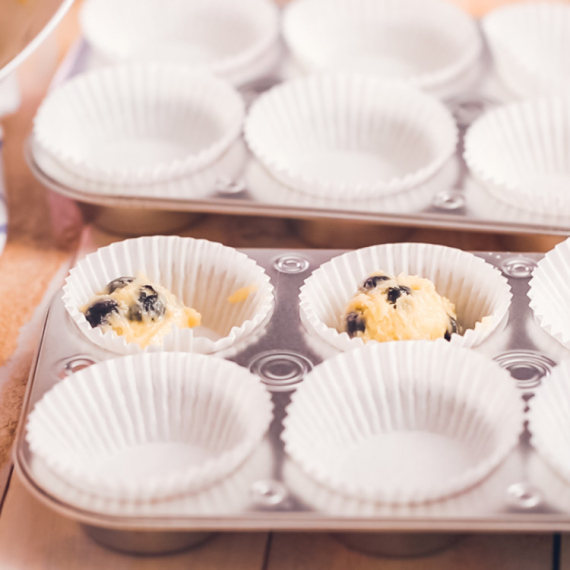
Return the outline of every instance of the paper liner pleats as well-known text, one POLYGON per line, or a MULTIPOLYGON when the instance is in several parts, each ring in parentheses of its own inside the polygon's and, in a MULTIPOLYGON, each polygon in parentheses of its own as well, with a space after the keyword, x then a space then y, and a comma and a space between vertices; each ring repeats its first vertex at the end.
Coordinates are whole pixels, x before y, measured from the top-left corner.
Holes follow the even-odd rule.
POLYGON ((32 451, 44 460, 48 467, 63 479, 77 487, 99 495, 129 500, 162 498, 200 490, 227 476, 249 456, 266 432, 272 417, 272 406, 269 394, 255 376, 234 363, 213 357, 178 353, 154 353, 108 360, 73 374, 58 384, 43 397, 29 416, 26 437, 32 451))
POLYGON ((396 504, 411 504, 434 500, 461 492, 477 484, 490 474, 518 443, 523 427, 523 400, 510 375, 496 363, 473 351, 441 343, 412 341, 403 343, 373 343, 363 348, 336 356, 315 368, 296 391, 288 408, 283 435, 287 453, 308 474, 321 484, 350 497, 396 504))
POLYGON ((100 249, 79 262, 71 271, 64 287, 63 301, 68 312, 79 328, 92 342, 110 351, 125 354, 134 354, 142 351, 138 344, 127 342, 113 331, 102 332, 100 327, 92 328, 79 308, 86 304, 111 281, 119 277, 143 275, 153 282, 165 287, 187 306, 196 309, 202 316, 201 326, 195 329, 172 327, 160 346, 150 345, 145 350, 183 351, 205 353, 217 352, 228 348, 251 334, 267 321, 274 307, 273 288, 264 270, 245 254, 221 244, 204 240, 174 236, 155 236, 125 240, 100 249), (250 288, 250 294, 240 302, 230 303, 227 298, 242 288, 250 288))

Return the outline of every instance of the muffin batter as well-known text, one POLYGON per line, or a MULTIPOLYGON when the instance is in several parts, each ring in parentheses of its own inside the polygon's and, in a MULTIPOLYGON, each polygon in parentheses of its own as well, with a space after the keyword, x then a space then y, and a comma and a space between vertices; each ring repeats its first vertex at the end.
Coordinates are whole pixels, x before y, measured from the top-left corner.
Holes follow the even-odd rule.
POLYGON ((81 310, 92 327, 100 327, 104 332, 111 330, 124 337, 127 342, 135 342, 142 348, 152 345, 160 345, 164 336, 170 331, 173 325, 182 328, 200 326, 201 315, 195 310, 186 306, 164 287, 150 282, 143 276, 136 277, 122 277, 112 281, 81 310))
POLYGON ((395 278, 378 271, 366 279, 349 302, 343 317, 344 329, 351 338, 357 337, 362 338, 364 342, 375 340, 381 342, 395 340, 412 340, 444 338, 450 340, 451 334, 459 332, 454 305, 446 298, 439 295, 431 281, 417 276, 410 276, 402 273, 395 278))

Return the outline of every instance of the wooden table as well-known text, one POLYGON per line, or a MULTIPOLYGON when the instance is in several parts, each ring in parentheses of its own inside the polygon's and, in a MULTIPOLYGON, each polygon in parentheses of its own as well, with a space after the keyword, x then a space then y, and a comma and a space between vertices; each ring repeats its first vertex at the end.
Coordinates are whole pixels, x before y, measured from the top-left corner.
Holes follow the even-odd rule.
MULTIPOLYGON (((23 142, 31 127, 31 120, 60 58, 78 32, 76 5, 60 26, 56 39, 45 45, 21 70, 20 79, 23 91, 23 105, 16 114, 1 121, 6 133, 5 160, 9 211, 9 241, 0 261, 0 496, 0 569, 15 570, 52 569, 56 570, 105 568, 116 570, 159 568, 169 570, 194 567, 205 570, 232 569, 306 570, 367 569, 451 569, 459 568, 544 569, 553 567, 553 557, 558 560, 558 546, 551 535, 475 535, 462 540, 453 548, 432 557, 413 560, 380 560, 353 552, 326 534, 252 533, 219 535, 197 550, 160 558, 137 558, 110 552, 89 541, 78 525, 55 514, 30 496, 14 475, 2 493, 10 475, 9 450, 15 432, 33 350, 38 342, 32 326, 14 356, 20 327, 31 319, 49 284, 75 249, 81 229, 81 219, 74 205, 49 193, 34 180, 24 162, 22 150, 23 142)), ((308 247, 306 237, 288 220, 209 215, 184 234, 216 240, 236 247, 308 247)), ((446 244, 472 250, 549 250, 560 238, 543 237, 523 238, 473 233, 402 229, 397 236, 402 239, 446 244)), ((339 248, 370 245, 365 233, 356 236, 341 232, 337 226, 330 246, 339 248)), ((483 5, 472 0, 457 0, 468 7, 480 11, 483 5)), ((95 239, 102 244, 117 238, 95 232, 95 239)), ((562 554, 570 553, 570 544, 562 537, 562 554)), ((393 232, 386 227, 383 241, 392 241, 393 232)), ((570 569, 570 558, 562 558, 562 567, 570 569)), ((378 244, 378 234, 371 240, 378 244)))

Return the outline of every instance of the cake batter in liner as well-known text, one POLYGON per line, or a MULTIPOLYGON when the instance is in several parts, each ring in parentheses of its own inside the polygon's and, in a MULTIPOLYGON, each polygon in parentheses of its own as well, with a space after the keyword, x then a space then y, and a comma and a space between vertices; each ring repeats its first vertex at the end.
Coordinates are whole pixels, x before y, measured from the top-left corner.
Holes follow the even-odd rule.
POLYGON ((111 330, 103 333, 100 327, 91 327, 80 309, 86 304, 111 281, 119 277, 144 275, 150 281, 165 287, 187 306, 196 309, 202 316, 201 327, 183 329, 173 326, 160 346, 149 345, 144 351, 175 351, 209 353, 225 350, 249 336, 268 321, 274 306, 273 287, 265 271, 245 254, 221 244, 205 240, 172 236, 153 236, 126 240, 100 249, 78 262, 66 280, 63 298, 66 309, 79 328, 91 341, 105 349, 116 353, 133 354, 143 351, 138 344, 128 342, 111 330), (257 289, 240 302, 231 303, 227 300, 234 292, 245 288, 257 289))
POLYGON ((358 337, 350 338, 343 328, 343 317, 346 306, 362 282, 371 274, 380 271, 396 276, 400 273, 420 276, 433 282, 439 295, 446 297, 454 304, 458 323, 463 330, 463 334, 452 333, 450 342, 440 338, 436 341, 466 347, 474 347, 485 341, 493 332, 506 324, 512 296, 511 290, 507 280, 497 269, 473 254, 449 247, 417 243, 401 243, 373 246, 353 251, 334 258, 313 272, 301 288, 300 297, 301 318, 307 329, 340 350, 349 350, 364 346, 363 340, 358 337))

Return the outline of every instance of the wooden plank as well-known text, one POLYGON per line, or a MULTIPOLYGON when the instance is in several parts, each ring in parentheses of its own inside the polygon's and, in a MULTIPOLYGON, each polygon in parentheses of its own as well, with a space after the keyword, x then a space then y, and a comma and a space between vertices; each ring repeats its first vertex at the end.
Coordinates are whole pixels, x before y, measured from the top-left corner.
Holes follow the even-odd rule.
POLYGON ((300 534, 286 533, 274 535, 269 556, 267 570, 360 570, 469 570, 474 569, 499 570, 545 570, 551 568, 552 535, 473 535, 466 537, 450 548, 432 556, 412 559, 395 559, 377 558, 352 551, 327 534, 300 534))
POLYGON ((100 547, 88 538, 78 524, 55 513, 33 498, 14 474, 0 518, 0 568, 14 570, 99 570, 103 568, 115 570, 179 570, 193 568, 204 570, 230 569, 235 570, 262 570, 267 540, 267 533, 230 533, 219 535, 200 547, 179 554, 159 557, 138 557, 119 554, 100 547))

